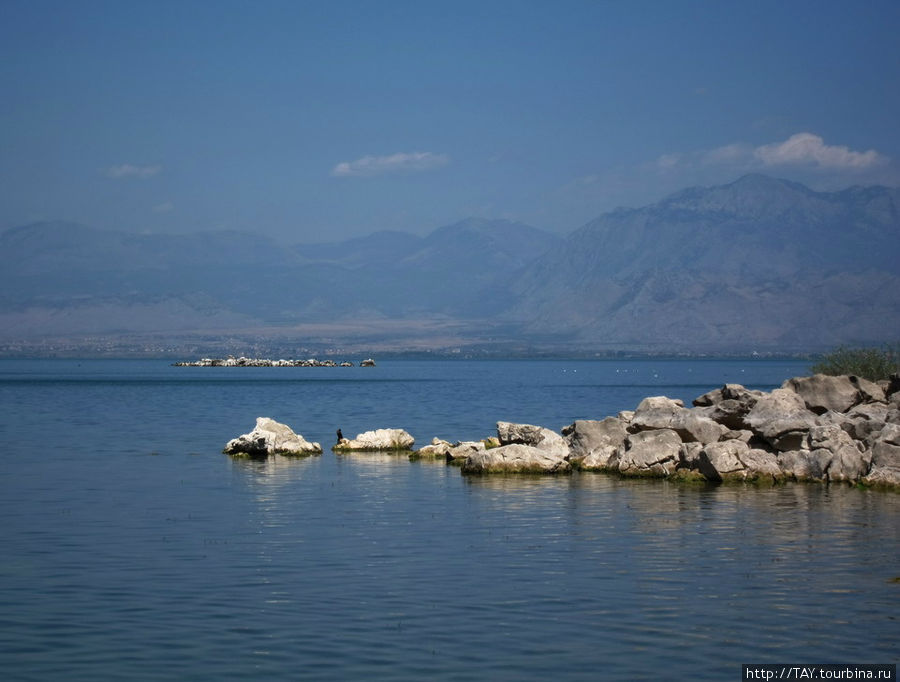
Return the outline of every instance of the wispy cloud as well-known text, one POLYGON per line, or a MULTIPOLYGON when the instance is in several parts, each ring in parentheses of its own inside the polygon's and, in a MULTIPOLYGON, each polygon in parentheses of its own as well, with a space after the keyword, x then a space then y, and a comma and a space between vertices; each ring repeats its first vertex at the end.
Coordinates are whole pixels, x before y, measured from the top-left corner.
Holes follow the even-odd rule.
POLYGON ((676 154, 663 154, 657 159, 656 164, 660 170, 668 170, 677 167, 681 161, 680 155, 676 154))
POLYGON ((133 178, 144 179, 152 177, 161 172, 163 166, 157 165, 147 165, 143 166, 128 164, 122 164, 109 167, 106 171, 106 176, 113 179, 133 178))
POLYGON ((792 165, 808 165, 824 169, 852 170, 869 168, 886 163, 888 159, 874 150, 862 152, 854 151, 845 146, 834 146, 826 145, 822 137, 806 132, 793 135, 784 142, 760 146, 754 150, 754 156, 767 166, 792 165))
POLYGON ((705 165, 711 165, 732 164, 744 162, 753 157, 753 150, 747 145, 735 143, 702 152, 700 156, 700 162, 705 165))
POLYGON ((173 203, 169 201, 166 201, 157 205, 153 206, 152 210, 156 213, 168 213, 174 210, 175 207, 173 203))
POLYGON ((338 163, 331 171, 331 175, 335 177, 370 177, 394 173, 424 172, 445 166, 449 163, 449 157, 443 154, 437 154, 430 152, 414 152, 410 153, 400 153, 384 156, 366 156, 356 160, 338 163))

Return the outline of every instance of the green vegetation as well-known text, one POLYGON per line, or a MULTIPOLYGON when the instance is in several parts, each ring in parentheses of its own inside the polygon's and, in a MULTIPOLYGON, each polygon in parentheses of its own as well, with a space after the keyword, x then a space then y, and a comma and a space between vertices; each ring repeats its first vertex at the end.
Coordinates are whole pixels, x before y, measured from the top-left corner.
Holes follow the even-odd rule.
POLYGON ((833 351, 822 356, 819 362, 811 367, 811 372, 831 375, 855 375, 873 381, 889 378, 892 373, 900 372, 900 342, 880 348, 853 348, 842 346, 833 351))

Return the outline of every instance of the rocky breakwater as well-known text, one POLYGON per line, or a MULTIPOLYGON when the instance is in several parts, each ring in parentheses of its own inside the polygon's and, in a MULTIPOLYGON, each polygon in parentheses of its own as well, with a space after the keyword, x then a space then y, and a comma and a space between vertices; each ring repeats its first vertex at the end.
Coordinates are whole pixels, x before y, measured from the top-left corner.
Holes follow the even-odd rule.
POLYGON ((319 443, 310 443, 286 425, 265 417, 257 417, 255 428, 250 433, 241 435, 227 443, 223 452, 233 456, 258 457, 266 457, 270 455, 297 456, 308 456, 322 453, 322 449, 319 443))
MULTIPOLYGON (((303 359, 278 359, 238 357, 230 356, 226 358, 204 358, 194 361, 183 361, 174 363, 173 366, 182 367, 353 367, 353 363, 348 361, 337 362, 333 360, 319 360, 315 358, 303 359)), ((371 359, 361 361, 359 367, 375 367, 375 362, 371 359)))
POLYGON ((635 410, 597 421, 576 421, 561 431, 569 448, 568 463, 581 470, 604 471, 633 476, 656 476, 705 479, 711 481, 782 481, 786 480, 835 481, 900 488, 900 376, 879 385, 853 376, 816 375, 791 379, 770 393, 750 389, 731 383, 697 398, 689 409, 680 401, 661 396, 645 398, 635 410))
POLYGON ((331 449, 335 452, 343 453, 348 452, 381 451, 412 452, 415 442, 413 437, 403 429, 391 428, 387 429, 379 429, 358 434, 354 439, 341 438, 331 449))

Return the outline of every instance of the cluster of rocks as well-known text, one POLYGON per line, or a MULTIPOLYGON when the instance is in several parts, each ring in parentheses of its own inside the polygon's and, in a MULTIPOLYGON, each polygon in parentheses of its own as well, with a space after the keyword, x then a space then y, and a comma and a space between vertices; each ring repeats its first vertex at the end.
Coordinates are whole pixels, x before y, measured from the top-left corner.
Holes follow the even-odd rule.
MULTIPOLYGON (((320 360, 313 358, 303 360, 289 359, 279 359, 236 357, 230 356, 226 358, 205 358, 195 361, 176 362, 173 366, 184 367, 352 367, 354 363, 347 361, 338 362, 331 360, 320 360)), ((364 367, 375 367, 375 362, 372 358, 360 361, 359 366, 364 367)))
MULTIPOLYGON (((599 421, 579 420, 561 430, 567 453, 558 445, 557 434, 545 429, 528 432, 520 426, 521 441, 531 448, 527 462, 522 459, 523 451, 509 452, 503 447, 470 457, 462 470, 474 472, 541 470, 556 473, 574 468, 636 476, 692 478, 714 481, 772 481, 797 480, 858 482, 869 485, 900 487, 900 376, 880 385, 855 377, 818 375, 787 380, 780 388, 767 393, 731 383, 701 396, 687 409, 681 401, 663 397, 647 397, 634 409, 599 421)), ((504 435, 504 424, 497 425, 501 443, 512 440, 504 435)))
MULTIPOLYGON (((772 392, 753 390, 731 383, 696 398, 688 409, 682 401, 661 396, 645 398, 636 409, 600 420, 578 420, 558 432, 539 426, 498 421, 496 438, 452 443, 436 438, 428 445, 413 451, 414 439, 403 429, 381 429, 360 434, 354 439, 342 439, 332 449, 337 452, 392 451, 409 453, 410 459, 441 458, 470 474, 507 473, 566 473, 574 470, 610 472, 628 476, 644 476, 717 481, 839 481, 900 489, 900 376, 894 375, 889 381, 874 383, 857 377, 817 375, 790 379, 772 392)), ((273 421, 259 418, 255 432, 229 442, 226 452, 237 442, 258 450, 280 443, 266 434, 274 432, 273 421)), ((284 427, 303 443, 303 439, 284 427)))

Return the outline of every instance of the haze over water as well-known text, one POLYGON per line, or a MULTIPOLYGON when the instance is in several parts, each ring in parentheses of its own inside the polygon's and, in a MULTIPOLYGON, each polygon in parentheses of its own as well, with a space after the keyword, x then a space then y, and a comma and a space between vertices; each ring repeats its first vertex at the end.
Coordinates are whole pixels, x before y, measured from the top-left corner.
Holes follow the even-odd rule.
POLYGON ((371 368, 173 368, 164 361, 2 361, 0 365, 0 428, 8 445, 0 470, 0 512, 4 518, 0 564, 0 667, 7 679, 443 679, 726 679, 738 679, 741 663, 891 663, 900 658, 897 606, 900 595, 900 496, 840 486, 790 485, 771 487, 686 485, 584 474, 559 477, 463 477, 455 467, 380 454, 336 456, 328 451, 338 426, 347 434, 380 427, 406 427, 422 446, 435 435, 452 440, 490 436, 498 418, 559 428, 577 418, 600 418, 635 406, 643 396, 663 394, 687 400, 729 381, 767 390, 806 370, 802 363, 767 361, 393 361, 371 368), (256 416, 272 416, 326 447, 324 456, 305 459, 233 460, 219 452, 227 439, 250 430, 256 416))

